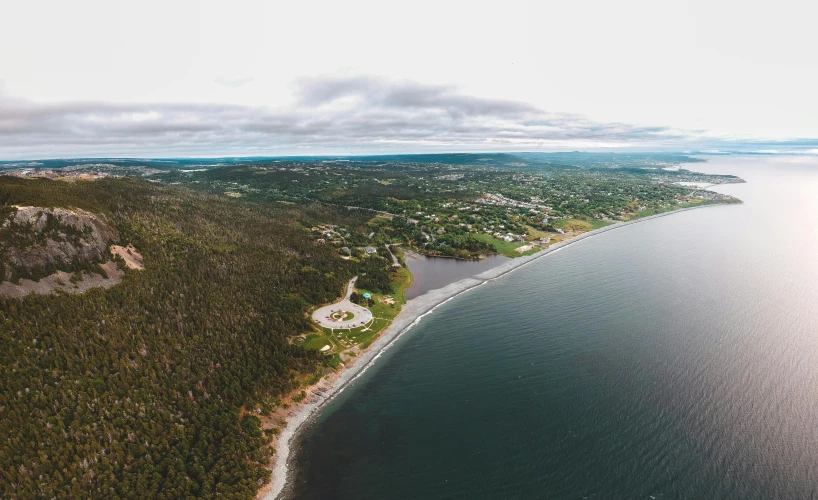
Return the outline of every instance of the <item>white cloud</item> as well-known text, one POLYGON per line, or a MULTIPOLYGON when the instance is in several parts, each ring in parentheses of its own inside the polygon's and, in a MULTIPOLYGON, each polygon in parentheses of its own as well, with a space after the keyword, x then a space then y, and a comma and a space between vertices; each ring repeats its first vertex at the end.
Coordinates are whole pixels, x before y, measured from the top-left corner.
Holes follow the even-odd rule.
MULTIPOLYGON (((295 89, 294 105, 276 108, 226 104, 73 102, 69 103, 38 103, 17 99, 0 100, 0 154, 8 158, 37 158, 57 156, 112 156, 220 155, 334 153, 437 150, 516 150, 600 148, 689 149, 715 143, 728 148, 741 142, 708 137, 700 132, 658 127, 642 127, 619 123, 600 123, 572 114, 546 112, 524 102, 470 96, 451 86, 427 85, 360 75, 353 77, 304 78, 295 89)), ((803 148, 817 143, 808 141, 802 144, 789 143, 785 145, 803 148)), ((754 149, 770 145, 752 142, 754 149)))
POLYGON ((602 147, 657 147, 707 139, 722 146, 727 138, 790 140, 818 137, 818 101, 812 97, 818 84, 818 61, 812 52, 818 44, 818 31, 812 28, 817 6, 809 2, 786 0, 773 4, 756 0, 647 0, 548 2, 513 0, 507 2, 418 0, 410 5, 358 0, 345 2, 173 1, 146 0, 136 3, 78 0, 74 2, 15 2, 4 7, 0 22, 0 45, 6 48, 0 61, 0 96, 0 155, 111 154, 117 150, 138 151, 240 152, 341 148, 345 150, 429 147, 570 147, 579 143, 602 147))

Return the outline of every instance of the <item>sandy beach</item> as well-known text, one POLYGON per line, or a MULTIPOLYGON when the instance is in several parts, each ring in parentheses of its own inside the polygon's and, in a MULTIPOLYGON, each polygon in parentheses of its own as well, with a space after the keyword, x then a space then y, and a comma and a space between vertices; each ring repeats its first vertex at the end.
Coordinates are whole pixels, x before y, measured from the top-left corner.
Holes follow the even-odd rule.
POLYGON ((366 370, 401 335, 410 329, 439 306, 456 297, 489 281, 497 279, 508 273, 570 245, 604 232, 689 210, 722 205, 723 204, 708 204, 699 206, 680 209, 625 222, 620 222, 598 229, 584 233, 553 245, 533 255, 514 259, 473 277, 461 280, 408 301, 393 321, 370 347, 341 370, 322 380, 307 390, 308 397, 301 403, 290 408, 286 420, 286 424, 278 437, 276 452, 274 457, 271 482, 259 491, 257 497, 266 500, 275 500, 285 491, 290 465, 290 448, 294 438, 306 422, 315 415, 329 401, 366 370))

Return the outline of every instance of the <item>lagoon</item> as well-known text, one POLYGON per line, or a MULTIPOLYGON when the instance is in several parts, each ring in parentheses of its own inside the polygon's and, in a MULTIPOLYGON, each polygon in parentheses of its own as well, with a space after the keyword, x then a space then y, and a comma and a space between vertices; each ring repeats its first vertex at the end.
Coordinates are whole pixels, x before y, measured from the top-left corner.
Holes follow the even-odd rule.
POLYGON ((481 260, 466 260, 438 257, 429 257, 410 252, 406 252, 405 257, 408 268, 412 274, 413 281, 405 293, 406 300, 413 299, 435 289, 438 289, 462 279, 469 278, 494 268, 512 259, 501 255, 490 255, 481 260))

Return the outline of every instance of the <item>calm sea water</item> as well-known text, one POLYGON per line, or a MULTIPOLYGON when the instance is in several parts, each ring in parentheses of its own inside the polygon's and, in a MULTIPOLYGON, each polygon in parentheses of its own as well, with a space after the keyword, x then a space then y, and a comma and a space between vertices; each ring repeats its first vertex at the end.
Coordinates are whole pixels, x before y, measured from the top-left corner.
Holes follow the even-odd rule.
POLYGON ((472 277, 506 262, 511 258, 499 255, 491 255, 479 261, 458 260, 449 258, 430 257, 415 254, 406 256, 406 263, 413 277, 413 281, 410 287, 405 291, 405 298, 411 299, 422 295, 431 290, 437 289, 466 278, 472 277))
POLYGON ((818 498, 818 158, 718 158, 698 169, 742 175, 749 183, 720 188, 743 199, 746 204, 689 211, 608 232, 565 249, 446 303, 404 336, 374 366, 332 402, 301 438, 294 497, 308 499, 709 498, 818 498))

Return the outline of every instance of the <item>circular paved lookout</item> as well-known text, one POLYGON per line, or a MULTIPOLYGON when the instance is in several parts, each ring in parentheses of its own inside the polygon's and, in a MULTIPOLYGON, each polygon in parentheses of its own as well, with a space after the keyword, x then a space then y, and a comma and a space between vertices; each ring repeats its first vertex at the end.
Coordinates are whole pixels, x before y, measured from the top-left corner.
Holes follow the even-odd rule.
POLYGON ((368 323, 372 320, 372 313, 367 309, 359 305, 352 303, 349 299, 354 288, 357 277, 351 280, 347 287, 347 292, 345 297, 340 301, 330 305, 319 308, 312 313, 312 319, 322 327, 337 329, 348 329, 360 327, 368 323), (342 312, 351 313, 352 317, 350 319, 348 314, 337 314, 342 312), (347 317, 347 319, 333 319, 347 317))

